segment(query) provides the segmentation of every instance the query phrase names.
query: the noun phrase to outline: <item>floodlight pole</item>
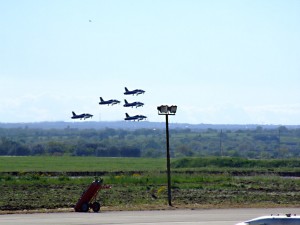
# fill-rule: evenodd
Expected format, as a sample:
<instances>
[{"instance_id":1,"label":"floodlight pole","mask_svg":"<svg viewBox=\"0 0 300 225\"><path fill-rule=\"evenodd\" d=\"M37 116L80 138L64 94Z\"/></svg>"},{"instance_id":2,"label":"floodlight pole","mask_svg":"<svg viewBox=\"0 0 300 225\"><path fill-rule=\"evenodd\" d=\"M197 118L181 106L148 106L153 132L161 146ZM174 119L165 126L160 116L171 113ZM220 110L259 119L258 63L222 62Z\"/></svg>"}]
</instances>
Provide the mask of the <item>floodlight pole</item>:
<instances>
[{"instance_id":1,"label":"floodlight pole","mask_svg":"<svg viewBox=\"0 0 300 225\"><path fill-rule=\"evenodd\" d=\"M177 106L175 105L170 106L164 105L162 105L157 107L158 111L158 115L165 115L166 117L166 147L167 153L166 151L167 165L167 175L168 201L168 205L171 206L172 206L171 197L171 179L170 160L170 156L169 137L169 121L168 116L171 115L175 115L177 108Z\"/></svg>"},{"instance_id":2,"label":"floodlight pole","mask_svg":"<svg viewBox=\"0 0 300 225\"><path fill-rule=\"evenodd\" d=\"M167 165L167 172L168 188L168 205L171 206L172 206L171 199L171 180L170 163L170 157L169 140L169 135L168 114L166 114L166 145L167 153L166 151Z\"/></svg>"}]
</instances>

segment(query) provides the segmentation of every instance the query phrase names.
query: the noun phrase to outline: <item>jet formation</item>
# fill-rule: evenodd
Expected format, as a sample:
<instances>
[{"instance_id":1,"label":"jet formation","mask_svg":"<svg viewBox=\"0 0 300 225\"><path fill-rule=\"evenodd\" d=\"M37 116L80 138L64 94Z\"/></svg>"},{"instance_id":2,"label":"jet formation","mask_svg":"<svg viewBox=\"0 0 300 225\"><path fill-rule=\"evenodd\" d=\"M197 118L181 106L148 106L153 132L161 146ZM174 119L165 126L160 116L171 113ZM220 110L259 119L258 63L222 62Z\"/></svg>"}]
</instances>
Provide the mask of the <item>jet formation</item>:
<instances>
[{"instance_id":1,"label":"jet formation","mask_svg":"<svg viewBox=\"0 0 300 225\"><path fill-rule=\"evenodd\" d=\"M120 101L116 99L104 100L101 96L100 99L99 105L105 105L110 106L108 105L114 106L112 105L120 104ZM146 116L142 115L129 116L129 114L127 113L125 113L126 118L125 116L124 120L129 121L138 121L143 120L147 118ZM124 95L136 95L144 94L145 92L145 91L141 89L137 89L130 91L126 86L125 89ZM84 113L85 114L76 115L75 112L72 112L73 116L72 115L71 119L86 119L91 118L94 116L92 114ZM144 106L144 103L140 102L133 102L129 103L126 99L124 99L125 105L124 103L123 107L136 107L136 108Z\"/></svg>"}]
</instances>

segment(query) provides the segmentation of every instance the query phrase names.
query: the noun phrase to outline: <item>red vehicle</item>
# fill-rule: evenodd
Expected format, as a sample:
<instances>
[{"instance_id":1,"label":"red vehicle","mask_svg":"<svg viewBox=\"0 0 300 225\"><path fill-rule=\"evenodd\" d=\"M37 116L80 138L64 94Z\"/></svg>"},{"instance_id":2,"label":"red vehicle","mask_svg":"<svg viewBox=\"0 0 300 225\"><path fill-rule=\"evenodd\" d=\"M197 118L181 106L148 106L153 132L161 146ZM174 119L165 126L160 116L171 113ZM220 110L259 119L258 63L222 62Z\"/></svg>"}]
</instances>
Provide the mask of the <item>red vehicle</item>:
<instances>
[{"instance_id":1,"label":"red vehicle","mask_svg":"<svg viewBox=\"0 0 300 225\"><path fill-rule=\"evenodd\" d=\"M100 203L96 201L97 196L100 189L109 189L112 187L108 185L102 185L103 181L102 179L99 180L94 180L92 183L82 195L74 208L76 212L88 212L89 209L92 208L94 212L99 212L100 208Z\"/></svg>"}]
</instances>

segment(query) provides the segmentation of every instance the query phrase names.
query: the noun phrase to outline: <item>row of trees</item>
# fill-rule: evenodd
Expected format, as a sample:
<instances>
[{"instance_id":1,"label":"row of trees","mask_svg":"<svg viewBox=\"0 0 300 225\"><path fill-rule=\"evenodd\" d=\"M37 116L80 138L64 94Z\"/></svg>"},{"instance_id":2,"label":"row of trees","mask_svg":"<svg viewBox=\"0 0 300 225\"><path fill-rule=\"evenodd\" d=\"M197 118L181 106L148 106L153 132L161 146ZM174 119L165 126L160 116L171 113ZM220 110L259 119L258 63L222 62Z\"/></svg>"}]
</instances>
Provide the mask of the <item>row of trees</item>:
<instances>
[{"instance_id":1,"label":"row of trees","mask_svg":"<svg viewBox=\"0 0 300 225\"><path fill-rule=\"evenodd\" d=\"M119 147L108 145L110 146L105 146L100 143L91 143L80 141L76 143L72 144L65 143L57 141L51 141L42 143L38 143L30 145L23 144L4 137L2 137L0 143L0 155L13 156L43 155L50 155L59 156L63 155L82 156L88 156L111 157L141 157L141 149L133 146L123 146Z\"/></svg>"},{"instance_id":2,"label":"row of trees","mask_svg":"<svg viewBox=\"0 0 300 225\"><path fill-rule=\"evenodd\" d=\"M14 128L12 129L0 128L0 155L18 156L35 155L60 155L83 156L116 157L165 157L165 130L141 129L130 131L119 129L113 129L107 128L102 130L88 129L83 130L66 128L67 129L53 129L49 130L41 129L32 129ZM284 127L277 129L265 130L259 127L253 130L218 130L210 129L202 130L178 129L170 130L170 140L172 157L194 156L229 156L253 158L283 158L300 157L300 129L288 129Z\"/></svg>"}]
</instances>

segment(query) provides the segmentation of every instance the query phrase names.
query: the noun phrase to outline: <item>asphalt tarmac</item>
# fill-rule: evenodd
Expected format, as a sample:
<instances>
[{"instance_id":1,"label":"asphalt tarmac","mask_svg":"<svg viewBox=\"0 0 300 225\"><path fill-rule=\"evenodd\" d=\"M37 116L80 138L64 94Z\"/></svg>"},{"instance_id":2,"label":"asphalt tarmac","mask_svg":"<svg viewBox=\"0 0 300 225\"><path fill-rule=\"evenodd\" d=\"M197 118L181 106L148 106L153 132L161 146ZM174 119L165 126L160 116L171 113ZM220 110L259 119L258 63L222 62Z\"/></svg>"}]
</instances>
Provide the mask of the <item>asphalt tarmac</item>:
<instances>
[{"instance_id":1,"label":"asphalt tarmac","mask_svg":"<svg viewBox=\"0 0 300 225\"><path fill-rule=\"evenodd\" d=\"M300 215L300 208L276 208L272 209L225 209L179 210L142 211L119 211L115 212L109 211L103 211L99 213L95 213L91 212L87 213L47 213L25 214L16 214L0 215L0 224L3 225L130 225L174 225L234 225L242 221L265 215L291 213Z\"/></svg>"}]
</instances>

